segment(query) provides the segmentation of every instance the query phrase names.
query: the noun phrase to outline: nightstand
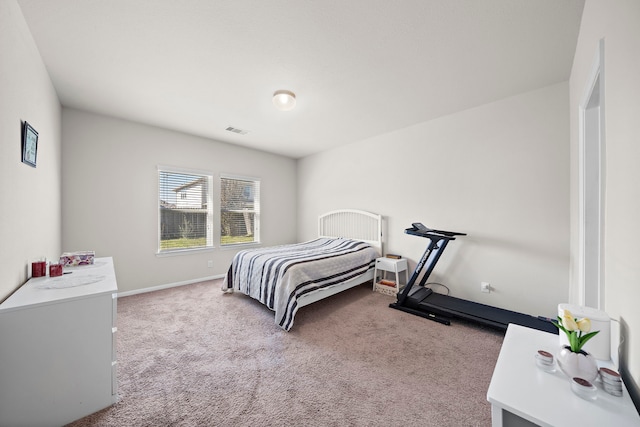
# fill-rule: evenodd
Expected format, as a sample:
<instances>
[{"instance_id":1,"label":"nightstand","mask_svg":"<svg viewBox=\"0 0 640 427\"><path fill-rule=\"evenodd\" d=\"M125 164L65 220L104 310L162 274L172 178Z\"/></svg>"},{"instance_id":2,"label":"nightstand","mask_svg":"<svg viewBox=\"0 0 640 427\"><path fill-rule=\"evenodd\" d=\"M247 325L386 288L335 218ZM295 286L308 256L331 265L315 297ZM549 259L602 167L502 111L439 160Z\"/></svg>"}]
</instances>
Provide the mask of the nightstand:
<instances>
[{"instance_id":1,"label":"nightstand","mask_svg":"<svg viewBox=\"0 0 640 427\"><path fill-rule=\"evenodd\" d=\"M373 289L385 294L392 295L396 295L400 290L408 281L408 267L407 260L403 258L397 259L381 257L376 259L374 272ZM379 274L381 276L380 280L384 280L386 272L390 272L395 274L395 286L388 286L379 283L378 276ZM400 275L403 271L405 275L405 280L402 285L400 281Z\"/></svg>"}]
</instances>

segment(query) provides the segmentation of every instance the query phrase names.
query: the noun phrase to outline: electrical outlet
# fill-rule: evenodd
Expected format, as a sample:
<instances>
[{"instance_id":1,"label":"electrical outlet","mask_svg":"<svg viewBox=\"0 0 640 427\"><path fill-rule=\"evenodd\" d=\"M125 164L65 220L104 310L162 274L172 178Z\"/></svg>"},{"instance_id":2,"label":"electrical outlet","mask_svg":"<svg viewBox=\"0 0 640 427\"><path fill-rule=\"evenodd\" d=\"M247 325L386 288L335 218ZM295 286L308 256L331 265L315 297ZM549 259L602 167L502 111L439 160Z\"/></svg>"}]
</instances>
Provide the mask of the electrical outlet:
<instances>
[{"instance_id":1,"label":"electrical outlet","mask_svg":"<svg viewBox=\"0 0 640 427\"><path fill-rule=\"evenodd\" d=\"M491 291L491 287L490 283L486 282L481 282L481 292L489 293Z\"/></svg>"},{"instance_id":2,"label":"electrical outlet","mask_svg":"<svg viewBox=\"0 0 640 427\"><path fill-rule=\"evenodd\" d=\"M208 268L213 268L213 261L211 260L209 260L207 264Z\"/></svg>"}]
</instances>

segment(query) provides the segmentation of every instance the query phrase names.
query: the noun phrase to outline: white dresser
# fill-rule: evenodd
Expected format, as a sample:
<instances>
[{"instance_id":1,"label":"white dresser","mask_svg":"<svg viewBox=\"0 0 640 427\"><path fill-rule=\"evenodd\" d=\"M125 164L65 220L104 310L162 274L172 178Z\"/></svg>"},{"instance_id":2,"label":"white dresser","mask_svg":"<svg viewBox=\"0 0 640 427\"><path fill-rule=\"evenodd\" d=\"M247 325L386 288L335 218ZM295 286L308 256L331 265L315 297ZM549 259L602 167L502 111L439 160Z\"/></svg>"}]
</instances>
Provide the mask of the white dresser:
<instances>
[{"instance_id":1,"label":"white dresser","mask_svg":"<svg viewBox=\"0 0 640 427\"><path fill-rule=\"evenodd\" d=\"M52 426L63 425L113 404L117 398L116 359L116 328L117 284L112 258L96 258L93 265L70 268L66 268L64 276L32 278L0 305L0 426Z\"/></svg>"},{"instance_id":2,"label":"white dresser","mask_svg":"<svg viewBox=\"0 0 640 427\"><path fill-rule=\"evenodd\" d=\"M513 324L509 324L487 393L487 399L492 405L492 427L510 426L585 427L636 427L640 426L640 417L624 384L622 397L613 396L605 392L600 382L594 382L598 389L596 401L585 400L573 393L570 387L569 379L559 370L553 373L547 373L537 367L534 357L538 350L545 350L553 354L560 348L558 335ZM611 362L598 361L598 365L615 369Z\"/></svg>"}]
</instances>

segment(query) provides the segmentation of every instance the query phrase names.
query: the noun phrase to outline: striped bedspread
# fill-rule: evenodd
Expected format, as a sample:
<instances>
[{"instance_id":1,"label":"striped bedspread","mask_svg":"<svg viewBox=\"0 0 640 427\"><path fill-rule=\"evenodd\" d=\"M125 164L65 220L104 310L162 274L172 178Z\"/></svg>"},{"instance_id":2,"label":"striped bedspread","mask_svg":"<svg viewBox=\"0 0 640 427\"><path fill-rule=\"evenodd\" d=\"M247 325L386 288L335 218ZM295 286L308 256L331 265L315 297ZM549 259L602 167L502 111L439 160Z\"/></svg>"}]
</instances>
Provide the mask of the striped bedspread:
<instances>
[{"instance_id":1,"label":"striped bedspread","mask_svg":"<svg viewBox=\"0 0 640 427\"><path fill-rule=\"evenodd\" d=\"M300 296L318 289L332 286L363 274L373 266L378 255L376 250L366 243L347 239L338 239L320 238L304 243L241 251L235 256L224 281L223 290L232 289L243 293L259 301L275 312L275 323L287 331L293 326L294 317L298 307L297 300Z\"/></svg>"}]
</instances>

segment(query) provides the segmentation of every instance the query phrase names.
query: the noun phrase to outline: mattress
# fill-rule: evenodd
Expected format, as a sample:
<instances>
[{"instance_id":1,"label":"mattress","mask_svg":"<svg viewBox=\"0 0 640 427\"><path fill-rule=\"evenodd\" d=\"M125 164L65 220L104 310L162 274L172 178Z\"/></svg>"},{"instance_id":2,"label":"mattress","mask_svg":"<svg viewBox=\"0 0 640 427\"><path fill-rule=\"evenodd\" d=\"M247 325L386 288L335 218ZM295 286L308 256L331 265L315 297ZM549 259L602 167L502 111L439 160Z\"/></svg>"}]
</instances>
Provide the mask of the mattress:
<instances>
[{"instance_id":1,"label":"mattress","mask_svg":"<svg viewBox=\"0 0 640 427\"><path fill-rule=\"evenodd\" d=\"M359 277L374 267L378 252L369 244L359 241L348 239L320 238L303 243L240 251L235 256L224 281L223 288L241 292L257 300L275 312L275 323L287 331L292 327L298 306L298 299L305 294L336 285Z\"/></svg>"}]
</instances>

